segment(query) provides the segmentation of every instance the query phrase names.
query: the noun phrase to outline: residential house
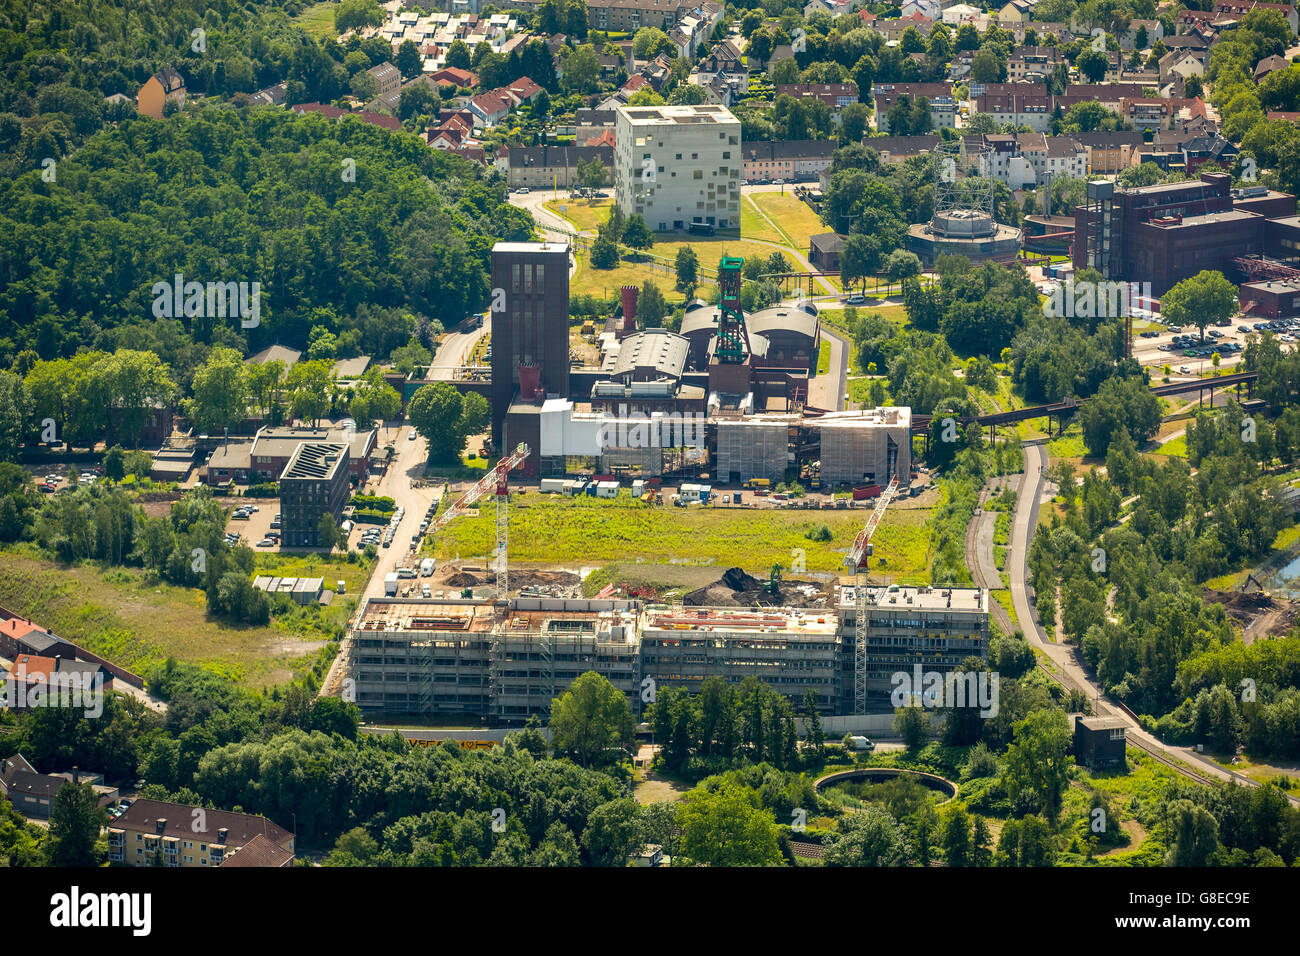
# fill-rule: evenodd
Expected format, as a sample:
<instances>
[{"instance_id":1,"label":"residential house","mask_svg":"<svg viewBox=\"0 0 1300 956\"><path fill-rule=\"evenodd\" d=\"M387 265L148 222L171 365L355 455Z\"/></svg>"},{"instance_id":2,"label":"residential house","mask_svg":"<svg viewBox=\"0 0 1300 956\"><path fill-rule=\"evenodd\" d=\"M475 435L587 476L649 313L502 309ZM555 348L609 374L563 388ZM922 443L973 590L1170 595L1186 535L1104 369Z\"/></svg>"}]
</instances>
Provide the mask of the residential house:
<instances>
[{"instance_id":1,"label":"residential house","mask_svg":"<svg viewBox=\"0 0 1300 956\"><path fill-rule=\"evenodd\" d=\"M413 82L417 82L422 80L435 86L450 85L460 88L473 89L479 85L479 76L474 72L455 67L445 67L424 75Z\"/></svg>"},{"instance_id":2,"label":"residential house","mask_svg":"<svg viewBox=\"0 0 1300 956\"><path fill-rule=\"evenodd\" d=\"M782 179L791 182L816 180L821 171L830 167L837 142L833 140L787 140L783 141L755 141L742 144L743 167L742 176L747 181Z\"/></svg>"},{"instance_id":3,"label":"residential house","mask_svg":"<svg viewBox=\"0 0 1300 956\"><path fill-rule=\"evenodd\" d=\"M365 71L376 81L376 95L380 97L399 91L402 83L402 76L397 67L387 60Z\"/></svg>"},{"instance_id":4,"label":"residential house","mask_svg":"<svg viewBox=\"0 0 1300 956\"><path fill-rule=\"evenodd\" d=\"M923 97L927 99L933 128L956 127L957 106L950 82L932 83L875 83L872 87L872 95L875 112L877 131L888 134L888 110L899 97L906 96L914 100Z\"/></svg>"},{"instance_id":5,"label":"residential house","mask_svg":"<svg viewBox=\"0 0 1300 956\"><path fill-rule=\"evenodd\" d=\"M509 96L498 91L493 91L480 94L470 99L467 106L474 118L474 129L492 128L506 118L514 104Z\"/></svg>"},{"instance_id":6,"label":"residential house","mask_svg":"<svg viewBox=\"0 0 1300 956\"><path fill-rule=\"evenodd\" d=\"M1214 4L1213 14L1228 16L1239 20L1252 11L1257 10L1271 10L1280 13L1287 22L1293 35L1300 29L1300 21L1295 7L1289 4L1266 3L1255 0L1219 0Z\"/></svg>"},{"instance_id":7,"label":"residential house","mask_svg":"<svg viewBox=\"0 0 1300 956\"><path fill-rule=\"evenodd\" d=\"M1186 172L1189 176L1196 174L1198 167L1206 163L1214 163L1225 169L1230 169L1239 154L1238 147L1216 133L1211 135L1198 136L1183 143L1182 148Z\"/></svg>"},{"instance_id":8,"label":"residential house","mask_svg":"<svg viewBox=\"0 0 1300 956\"><path fill-rule=\"evenodd\" d=\"M923 16L933 22L942 19L942 8L940 0L903 0L900 11L900 18L909 18L915 15Z\"/></svg>"},{"instance_id":9,"label":"residential house","mask_svg":"<svg viewBox=\"0 0 1300 956\"><path fill-rule=\"evenodd\" d=\"M591 0L587 5L589 29L604 32L621 32L634 33L642 27L653 27L668 32L678 19L678 9L684 5L675 0Z\"/></svg>"},{"instance_id":10,"label":"residential house","mask_svg":"<svg viewBox=\"0 0 1300 956\"><path fill-rule=\"evenodd\" d=\"M287 83L282 82L258 91L250 95L249 100L250 105L264 105L283 106L287 99Z\"/></svg>"},{"instance_id":11,"label":"residential house","mask_svg":"<svg viewBox=\"0 0 1300 956\"><path fill-rule=\"evenodd\" d=\"M846 105L858 102L858 88L856 83L851 80L843 83L812 83L778 84L774 87L776 96L788 95L797 100L818 100L828 106L833 112L837 112Z\"/></svg>"},{"instance_id":12,"label":"residential house","mask_svg":"<svg viewBox=\"0 0 1300 956\"><path fill-rule=\"evenodd\" d=\"M943 8L941 18L943 23L951 27L955 27L968 22L977 23L984 15L980 9L965 3L957 3Z\"/></svg>"},{"instance_id":13,"label":"residential house","mask_svg":"<svg viewBox=\"0 0 1300 956\"><path fill-rule=\"evenodd\" d=\"M578 163L589 164L593 158L599 160L607 172L607 183L611 183L614 164L614 150L612 145L596 146L502 146L495 155L494 166L503 173L511 190L526 186L531 189L559 187L569 189L579 186Z\"/></svg>"},{"instance_id":14,"label":"residential house","mask_svg":"<svg viewBox=\"0 0 1300 956\"><path fill-rule=\"evenodd\" d=\"M1159 76L1162 83L1171 82L1176 75L1184 80L1191 76L1203 76L1208 65L1208 49L1195 50L1191 49L1170 50L1160 58L1158 64Z\"/></svg>"},{"instance_id":15,"label":"residential house","mask_svg":"<svg viewBox=\"0 0 1300 956\"><path fill-rule=\"evenodd\" d=\"M1127 30L1119 39L1120 50L1130 51L1136 49L1143 50L1151 48L1157 40L1163 41L1164 33L1163 25L1159 19L1132 19ZM1145 44L1138 44L1139 31L1145 31Z\"/></svg>"},{"instance_id":16,"label":"residential house","mask_svg":"<svg viewBox=\"0 0 1300 956\"><path fill-rule=\"evenodd\" d=\"M1062 64L1067 62L1059 46L1027 46L1015 48L1008 58L1008 82L1015 83L1026 82L1045 83L1048 77Z\"/></svg>"},{"instance_id":17,"label":"residential house","mask_svg":"<svg viewBox=\"0 0 1300 956\"><path fill-rule=\"evenodd\" d=\"M1034 4L1028 0L1010 0L998 10L998 25L1003 28L1009 28L1027 23L1031 18Z\"/></svg>"},{"instance_id":18,"label":"residential house","mask_svg":"<svg viewBox=\"0 0 1300 956\"><path fill-rule=\"evenodd\" d=\"M1045 133L1049 130L1053 103L1044 86L1036 84L972 84L971 90L973 109L976 113L988 114L999 125L1027 126L1036 132Z\"/></svg>"},{"instance_id":19,"label":"residential house","mask_svg":"<svg viewBox=\"0 0 1300 956\"><path fill-rule=\"evenodd\" d=\"M1138 151L1144 143L1143 133L1136 131L1093 131L1066 134L1084 147L1088 174L1115 174L1138 162Z\"/></svg>"},{"instance_id":20,"label":"residential house","mask_svg":"<svg viewBox=\"0 0 1300 956\"><path fill-rule=\"evenodd\" d=\"M1264 58L1254 67L1253 76L1256 83L1260 83L1271 73L1291 67L1291 62L1287 58L1275 54Z\"/></svg>"},{"instance_id":21,"label":"residential house","mask_svg":"<svg viewBox=\"0 0 1300 956\"><path fill-rule=\"evenodd\" d=\"M817 13L821 13L838 16L851 12L855 0L809 0L804 9L804 18L807 19Z\"/></svg>"},{"instance_id":22,"label":"residential house","mask_svg":"<svg viewBox=\"0 0 1300 956\"><path fill-rule=\"evenodd\" d=\"M170 67L165 67L147 80L138 91L136 98L137 114L158 119L163 118L165 106L168 100L173 100L179 108L184 106L186 95L186 88L184 80L176 70Z\"/></svg>"},{"instance_id":23,"label":"residential house","mask_svg":"<svg viewBox=\"0 0 1300 956\"><path fill-rule=\"evenodd\" d=\"M56 796L63 787L70 783L91 785L97 795L99 806L114 806L119 798L119 789L105 785L103 774L84 772L75 767L68 771L60 773L40 774L21 753L0 761L0 795L8 799L19 813L26 817L36 819L48 819Z\"/></svg>"},{"instance_id":24,"label":"residential house","mask_svg":"<svg viewBox=\"0 0 1300 956\"><path fill-rule=\"evenodd\" d=\"M890 41L899 41L908 27L913 27L924 37L928 37L937 18L929 17L915 10L912 14L898 18L878 21L875 25L875 30L883 35ZM774 55L773 59L780 59Z\"/></svg>"},{"instance_id":25,"label":"residential house","mask_svg":"<svg viewBox=\"0 0 1300 956\"><path fill-rule=\"evenodd\" d=\"M160 853L165 865L173 867L214 867L223 865L228 857L241 853L259 834L291 855L295 852L295 836L265 817L214 809L203 810L185 805L138 798L124 813L111 823L108 829L109 861L136 866L149 866ZM280 860L273 860L271 865L284 865Z\"/></svg>"},{"instance_id":26,"label":"residential house","mask_svg":"<svg viewBox=\"0 0 1300 956\"><path fill-rule=\"evenodd\" d=\"M719 43L714 45L708 54L699 61L698 68L699 72L710 74L720 72L736 73L744 70L742 46L733 38L729 38Z\"/></svg>"},{"instance_id":27,"label":"residential house","mask_svg":"<svg viewBox=\"0 0 1300 956\"><path fill-rule=\"evenodd\" d=\"M401 130L401 123L396 117L385 115L371 111L355 111L343 109L332 105L314 102L310 103L297 104L292 107L293 112L301 114L310 113L319 114L330 120L339 120L349 117L354 117L368 124L380 127L393 132Z\"/></svg>"}]
</instances>

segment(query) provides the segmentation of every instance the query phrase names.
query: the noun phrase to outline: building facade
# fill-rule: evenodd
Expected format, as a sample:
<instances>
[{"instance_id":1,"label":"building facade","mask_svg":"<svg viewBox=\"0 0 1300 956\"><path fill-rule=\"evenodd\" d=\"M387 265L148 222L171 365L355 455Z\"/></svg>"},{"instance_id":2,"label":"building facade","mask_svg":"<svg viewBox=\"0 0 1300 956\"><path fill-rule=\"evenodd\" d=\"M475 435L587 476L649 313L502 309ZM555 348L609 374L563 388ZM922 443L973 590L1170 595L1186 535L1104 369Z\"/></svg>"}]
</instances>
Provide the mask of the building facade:
<instances>
[{"instance_id":1,"label":"building facade","mask_svg":"<svg viewBox=\"0 0 1300 956\"><path fill-rule=\"evenodd\" d=\"M498 242L492 250L493 311L492 400L493 442L501 449L506 414L516 394L531 403L537 396L567 398L569 391L569 247L567 243Z\"/></svg>"},{"instance_id":2,"label":"building facade","mask_svg":"<svg viewBox=\"0 0 1300 956\"><path fill-rule=\"evenodd\" d=\"M294 852L295 836L264 817L221 810L195 808L180 804L144 799L138 799L107 828L110 862L138 867L151 865L160 853L165 866L181 868L203 868L220 866L250 844L259 835L271 841L281 849L280 858L287 852L291 858Z\"/></svg>"},{"instance_id":3,"label":"building facade","mask_svg":"<svg viewBox=\"0 0 1300 956\"><path fill-rule=\"evenodd\" d=\"M348 444L340 442L305 442L300 444L279 478L283 542L284 547L303 547L312 548L321 546L319 526L322 515L328 514L337 522L350 495Z\"/></svg>"},{"instance_id":4,"label":"building facade","mask_svg":"<svg viewBox=\"0 0 1300 956\"><path fill-rule=\"evenodd\" d=\"M741 123L723 105L704 105L621 107L617 110L615 167L616 201L625 215L641 214L652 231L684 230L694 221L725 229L740 228L740 187L742 171Z\"/></svg>"}]
</instances>

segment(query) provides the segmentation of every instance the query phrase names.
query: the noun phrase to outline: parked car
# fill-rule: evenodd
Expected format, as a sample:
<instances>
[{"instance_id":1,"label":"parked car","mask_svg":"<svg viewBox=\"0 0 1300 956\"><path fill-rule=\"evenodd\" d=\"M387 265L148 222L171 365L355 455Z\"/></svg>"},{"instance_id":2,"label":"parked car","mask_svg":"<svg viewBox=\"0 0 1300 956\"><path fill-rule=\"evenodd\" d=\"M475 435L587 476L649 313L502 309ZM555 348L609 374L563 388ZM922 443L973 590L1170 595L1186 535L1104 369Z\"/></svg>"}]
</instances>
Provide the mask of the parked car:
<instances>
[{"instance_id":1,"label":"parked car","mask_svg":"<svg viewBox=\"0 0 1300 956\"><path fill-rule=\"evenodd\" d=\"M1179 367L1178 372L1181 374L1190 374L1190 368L1185 365Z\"/></svg>"}]
</instances>

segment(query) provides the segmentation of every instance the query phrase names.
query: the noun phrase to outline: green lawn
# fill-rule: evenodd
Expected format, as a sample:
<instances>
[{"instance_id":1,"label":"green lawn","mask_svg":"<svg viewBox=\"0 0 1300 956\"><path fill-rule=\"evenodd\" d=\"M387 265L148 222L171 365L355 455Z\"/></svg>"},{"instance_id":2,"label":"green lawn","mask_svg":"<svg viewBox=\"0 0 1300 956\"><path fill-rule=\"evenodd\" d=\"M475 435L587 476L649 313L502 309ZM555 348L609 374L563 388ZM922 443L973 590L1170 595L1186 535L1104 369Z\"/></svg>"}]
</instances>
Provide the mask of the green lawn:
<instances>
[{"instance_id":1,"label":"green lawn","mask_svg":"<svg viewBox=\"0 0 1300 956\"><path fill-rule=\"evenodd\" d=\"M254 690L290 680L294 673L309 666L324 637L318 631L303 633L274 621L267 627L232 626L208 615L203 591L148 581L141 570L118 568L104 571L89 563L69 567L9 550L0 553L0 604L15 613L29 616L42 626L138 674L171 658L206 667ZM328 568L320 557L316 575L348 580L352 593L360 589L359 564ZM273 559L284 574L304 573L312 557ZM338 616L345 620L347 609L339 607Z\"/></svg>"},{"instance_id":2,"label":"green lawn","mask_svg":"<svg viewBox=\"0 0 1300 956\"><path fill-rule=\"evenodd\" d=\"M607 221L613 202L612 198L589 200L581 199L549 200L544 205L547 210L565 219L579 232L588 231L595 232Z\"/></svg>"},{"instance_id":3,"label":"green lawn","mask_svg":"<svg viewBox=\"0 0 1300 956\"><path fill-rule=\"evenodd\" d=\"M529 492L511 496L510 560L554 564L584 564L641 560L669 564L712 564L722 568L737 565L756 573L769 570L772 564L791 565L796 549L803 549L807 571L840 571L844 555L866 519L864 511L736 510L645 505L625 494L618 499L570 498ZM928 509L899 509L889 511L873 540L875 547L872 570L890 575L893 580L925 582L929 558ZM451 523L439 536L435 554L441 558L469 558L489 554L495 540L494 510L486 509L476 516L468 516ZM825 523L835 537L828 543L815 543L804 536L806 529Z\"/></svg>"},{"instance_id":4,"label":"green lawn","mask_svg":"<svg viewBox=\"0 0 1300 956\"><path fill-rule=\"evenodd\" d=\"M788 241L781 233L764 219L754 204L754 196L748 195L742 197L741 210L741 233L744 238L759 239L784 244Z\"/></svg>"},{"instance_id":5,"label":"green lawn","mask_svg":"<svg viewBox=\"0 0 1300 956\"><path fill-rule=\"evenodd\" d=\"M320 2L306 9L294 20L295 24L317 39L333 39L338 35L334 27L334 15L337 4L333 2Z\"/></svg>"},{"instance_id":6,"label":"green lawn","mask_svg":"<svg viewBox=\"0 0 1300 956\"><path fill-rule=\"evenodd\" d=\"M607 299L618 296L620 287L624 285L642 286L646 281L653 280L659 287L670 305L680 304L684 299L675 287L675 273L653 269L647 262L631 262L624 260L613 269L594 269L589 262L589 257L584 251L576 254L577 270L570 283L570 295L590 294Z\"/></svg>"},{"instance_id":7,"label":"green lawn","mask_svg":"<svg viewBox=\"0 0 1300 956\"><path fill-rule=\"evenodd\" d=\"M828 374L831 352L831 342L823 340L820 345L818 361L817 374L822 375Z\"/></svg>"},{"instance_id":8,"label":"green lawn","mask_svg":"<svg viewBox=\"0 0 1300 956\"><path fill-rule=\"evenodd\" d=\"M752 193L751 198L783 234L782 243L798 249L806 258L808 251L810 237L830 231L810 207L792 194L770 193Z\"/></svg>"}]
</instances>

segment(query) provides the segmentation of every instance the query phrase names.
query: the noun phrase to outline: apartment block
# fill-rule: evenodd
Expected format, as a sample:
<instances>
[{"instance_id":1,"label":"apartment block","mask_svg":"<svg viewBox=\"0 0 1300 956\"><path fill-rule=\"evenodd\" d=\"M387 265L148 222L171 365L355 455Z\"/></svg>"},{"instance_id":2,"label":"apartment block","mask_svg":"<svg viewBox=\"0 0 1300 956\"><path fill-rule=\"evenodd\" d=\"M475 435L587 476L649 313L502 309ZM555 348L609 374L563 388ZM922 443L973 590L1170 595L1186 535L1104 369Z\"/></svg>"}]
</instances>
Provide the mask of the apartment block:
<instances>
[{"instance_id":1,"label":"apartment block","mask_svg":"<svg viewBox=\"0 0 1300 956\"><path fill-rule=\"evenodd\" d=\"M906 96L912 101L923 98L927 101L933 129L955 128L958 111L958 105L952 93L952 85L946 82L938 83L919 83L901 83L873 84L872 89L877 131L881 133L889 133L888 111L897 99Z\"/></svg>"},{"instance_id":2,"label":"apartment block","mask_svg":"<svg viewBox=\"0 0 1300 956\"><path fill-rule=\"evenodd\" d=\"M110 862L138 867L151 865L160 852L165 866L181 868L219 867L246 849L258 854L253 841L260 837L271 842L279 850L268 855L271 861L262 865L291 865L295 849L295 836L262 816L220 810L206 809L153 800L138 799L107 828Z\"/></svg>"},{"instance_id":3,"label":"apartment block","mask_svg":"<svg viewBox=\"0 0 1300 956\"><path fill-rule=\"evenodd\" d=\"M620 209L628 216L640 213L653 231L685 230L694 221L725 229L738 229L740 224L740 186L742 170L741 129L739 121L723 105L699 105L618 107L616 125L616 198Z\"/></svg>"},{"instance_id":4,"label":"apartment block","mask_svg":"<svg viewBox=\"0 0 1300 956\"><path fill-rule=\"evenodd\" d=\"M322 515L328 514L336 521L340 519L349 494L349 453L347 444L340 442L305 442L300 444L279 478L279 485L284 547L320 547L319 525Z\"/></svg>"}]
</instances>

